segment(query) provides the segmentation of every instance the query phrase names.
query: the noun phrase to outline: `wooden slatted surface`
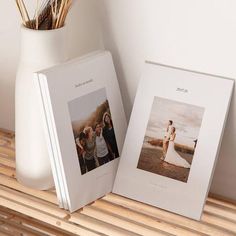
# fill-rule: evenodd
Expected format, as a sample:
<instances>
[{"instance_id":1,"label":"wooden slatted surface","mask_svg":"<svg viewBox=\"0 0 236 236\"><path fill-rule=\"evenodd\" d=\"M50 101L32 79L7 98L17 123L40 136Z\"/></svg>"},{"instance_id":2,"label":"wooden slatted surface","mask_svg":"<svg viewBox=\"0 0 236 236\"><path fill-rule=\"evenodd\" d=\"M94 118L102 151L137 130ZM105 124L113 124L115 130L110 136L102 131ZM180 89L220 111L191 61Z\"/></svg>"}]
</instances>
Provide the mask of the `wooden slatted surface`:
<instances>
[{"instance_id":1,"label":"wooden slatted surface","mask_svg":"<svg viewBox=\"0 0 236 236\"><path fill-rule=\"evenodd\" d=\"M194 221L178 215L113 194L109 194L86 207L72 214L62 209L58 208L57 201L54 190L48 191L38 191L23 186L16 181L15 176L14 141L14 133L0 129L0 235L27 235L83 235L88 236L103 235L120 236L125 235L130 236L137 235L154 236L163 235L194 236L201 235L224 236L236 236L236 204L225 200L209 197L205 207L201 222Z\"/></svg>"}]
</instances>

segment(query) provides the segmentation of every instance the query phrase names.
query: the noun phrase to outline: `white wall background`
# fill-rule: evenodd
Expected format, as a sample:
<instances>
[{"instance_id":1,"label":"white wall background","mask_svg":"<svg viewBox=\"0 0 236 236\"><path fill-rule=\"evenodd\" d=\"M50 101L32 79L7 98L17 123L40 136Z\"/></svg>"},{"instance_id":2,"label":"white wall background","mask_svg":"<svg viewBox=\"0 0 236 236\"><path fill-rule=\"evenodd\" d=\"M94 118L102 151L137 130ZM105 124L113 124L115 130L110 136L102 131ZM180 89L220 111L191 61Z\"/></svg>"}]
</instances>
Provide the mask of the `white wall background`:
<instances>
[{"instance_id":1,"label":"white wall background","mask_svg":"<svg viewBox=\"0 0 236 236\"><path fill-rule=\"evenodd\" d=\"M104 41L105 47L111 50L113 54L123 96L125 103L127 115L131 114L130 113L139 79L142 69L144 60L150 60L166 64L229 77L236 78L236 1L232 0L200 0L196 1L190 0L122 0L116 1L104 0L100 2ZM236 124L235 126L236 115L235 104L236 96L234 95L229 118L224 137L223 143L220 154L220 159L217 166L211 190L216 193L232 198L236 199Z\"/></svg>"},{"instance_id":2,"label":"white wall background","mask_svg":"<svg viewBox=\"0 0 236 236\"><path fill-rule=\"evenodd\" d=\"M20 26L21 23L20 16L15 5L15 1L1 0L0 3L0 127L11 130L14 129L14 91L15 77L19 54ZM71 58L85 54L96 49L103 48L100 33L100 27L98 19L98 13L96 5L97 0L80 0L75 2L67 21L68 27L68 49L69 51L68 56ZM25 2L30 9L34 8L36 1L25 0Z\"/></svg>"},{"instance_id":3,"label":"white wall background","mask_svg":"<svg viewBox=\"0 0 236 236\"><path fill-rule=\"evenodd\" d=\"M78 0L75 5L68 21L69 29L69 56L74 57L102 47L104 42L105 48L112 51L119 80L127 117L129 118L144 60L150 60L194 70L236 78L236 0L200 0L196 1L190 0L121 0L117 1L105 0ZM0 112L0 127L14 129L14 85L17 61L19 53L19 15L16 11L14 1L0 1ZM224 137L223 144L212 187L213 192L236 199L236 127L234 123L236 119L235 102L236 98L234 94L229 118ZM103 36L103 43L101 39L101 32ZM28 1L31 5L34 1ZM102 26L100 33L100 22Z\"/></svg>"}]
</instances>

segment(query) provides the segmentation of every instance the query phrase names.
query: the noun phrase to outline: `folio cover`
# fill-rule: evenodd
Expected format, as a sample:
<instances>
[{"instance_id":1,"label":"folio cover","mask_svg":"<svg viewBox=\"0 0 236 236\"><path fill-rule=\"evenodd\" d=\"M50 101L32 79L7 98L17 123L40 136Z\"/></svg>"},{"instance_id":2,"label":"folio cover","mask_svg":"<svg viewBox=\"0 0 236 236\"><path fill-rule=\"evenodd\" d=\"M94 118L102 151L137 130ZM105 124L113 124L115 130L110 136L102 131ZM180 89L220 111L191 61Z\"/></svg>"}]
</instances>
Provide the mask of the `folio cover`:
<instances>
[{"instance_id":1,"label":"folio cover","mask_svg":"<svg viewBox=\"0 0 236 236\"><path fill-rule=\"evenodd\" d=\"M114 186L113 192L172 212L198 220L200 219L211 181L218 154L229 107L234 81L211 75L204 74L154 63L147 63L139 85L132 113Z\"/></svg>"}]
</instances>

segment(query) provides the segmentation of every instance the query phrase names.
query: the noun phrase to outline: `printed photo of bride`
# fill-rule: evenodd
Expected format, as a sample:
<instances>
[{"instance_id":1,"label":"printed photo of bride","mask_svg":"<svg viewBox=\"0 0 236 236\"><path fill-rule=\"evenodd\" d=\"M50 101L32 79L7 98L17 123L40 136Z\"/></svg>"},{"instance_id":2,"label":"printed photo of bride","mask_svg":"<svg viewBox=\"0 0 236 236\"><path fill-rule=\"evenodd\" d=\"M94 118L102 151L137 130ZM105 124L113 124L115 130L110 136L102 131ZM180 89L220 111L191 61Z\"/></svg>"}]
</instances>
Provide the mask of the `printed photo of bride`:
<instances>
[{"instance_id":1,"label":"printed photo of bride","mask_svg":"<svg viewBox=\"0 0 236 236\"><path fill-rule=\"evenodd\" d=\"M195 151L197 147L198 136L200 131L203 116L204 112L204 108L163 98L155 97L153 103L140 155L137 168L170 178L187 183Z\"/></svg>"}]
</instances>

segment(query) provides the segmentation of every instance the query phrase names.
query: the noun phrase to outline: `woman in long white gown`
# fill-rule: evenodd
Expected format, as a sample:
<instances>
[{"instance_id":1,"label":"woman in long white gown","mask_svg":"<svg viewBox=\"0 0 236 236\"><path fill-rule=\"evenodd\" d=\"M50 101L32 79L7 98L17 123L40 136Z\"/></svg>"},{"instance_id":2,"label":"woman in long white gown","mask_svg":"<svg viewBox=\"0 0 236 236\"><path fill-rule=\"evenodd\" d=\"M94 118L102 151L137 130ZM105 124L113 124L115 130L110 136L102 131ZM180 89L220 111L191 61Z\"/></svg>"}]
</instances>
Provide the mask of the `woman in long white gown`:
<instances>
[{"instance_id":1,"label":"woman in long white gown","mask_svg":"<svg viewBox=\"0 0 236 236\"><path fill-rule=\"evenodd\" d=\"M168 149L164 161L177 166L186 168L190 168L191 166L188 162L179 155L175 150L174 145L174 141L176 136L175 127L172 127L172 131L170 137Z\"/></svg>"}]
</instances>

